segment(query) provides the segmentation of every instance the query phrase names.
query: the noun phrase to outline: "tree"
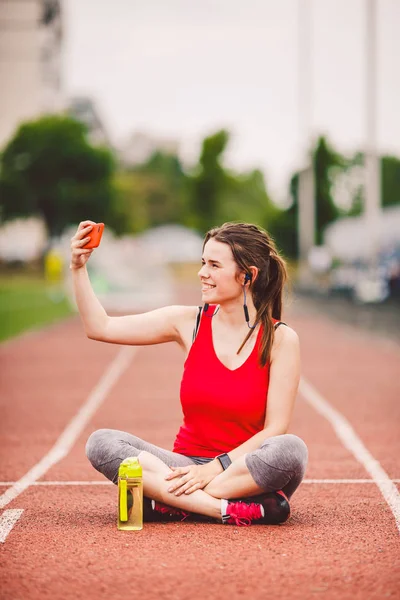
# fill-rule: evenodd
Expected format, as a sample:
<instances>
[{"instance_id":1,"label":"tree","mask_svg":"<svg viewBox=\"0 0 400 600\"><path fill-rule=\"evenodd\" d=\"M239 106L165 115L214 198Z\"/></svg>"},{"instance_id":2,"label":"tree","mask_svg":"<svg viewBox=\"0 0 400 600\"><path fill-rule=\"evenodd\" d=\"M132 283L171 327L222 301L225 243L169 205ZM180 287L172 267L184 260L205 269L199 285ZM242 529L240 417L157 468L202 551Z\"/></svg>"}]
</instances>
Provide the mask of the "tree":
<instances>
[{"instance_id":1,"label":"tree","mask_svg":"<svg viewBox=\"0 0 400 600\"><path fill-rule=\"evenodd\" d=\"M196 227L201 231L205 231L217 224L218 214L218 205L227 183L225 171L221 163L222 156L228 143L229 135L226 130L221 130L204 139L197 172L191 179L190 194L192 200L191 207L191 212L193 217L193 221L192 225Z\"/></svg>"},{"instance_id":2,"label":"tree","mask_svg":"<svg viewBox=\"0 0 400 600\"><path fill-rule=\"evenodd\" d=\"M392 156L383 156L381 159L381 175L382 205L385 206L400 204L400 162L399 158Z\"/></svg>"},{"instance_id":3,"label":"tree","mask_svg":"<svg viewBox=\"0 0 400 600\"><path fill-rule=\"evenodd\" d=\"M289 208L280 211L272 221L270 230L276 241L278 246L287 257L294 259L298 257L298 197L299 175L300 174L296 173L291 176L289 187L290 195L293 201Z\"/></svg>"},{"instance_id":4,"label":"tree","mask_svg":"<svg viewBox=\"0 0 400 600\"><path fill-rule=\"evenodd\" d=\"M250 222L266 228L268 231L280 210L272 203L267 192L263 173L258 169L244 173L238 173L231 171L225 171L225 184L219 195L215 214L217 223L238 220Z\"/></svg>"},{"instance_id":5,"label":"tree","mask_svg":"<svg viewBox=\"0 0 400 600\"><path fill-rule=\"evenodd\" d=\"M345 169L347 165L346 159L334 150L325 137L321 136L317 141L315 146L310 153L313 166L314 174L316 221L316 244L321 244L323 240L323 232L326 226L339 217L340 211L333 201L332 192L333 181L338 171ZM282 232L282 247L288 255L294 258L298 256L298 211L299 173L295 172L290 178L289 191L293 201L292 205L283 214L278 217L276 224Z\"/></svg>"},{"instance_id":6,"label":"tree","mask_svg":"<svg viewBox=\"0 0 400 600\"><path fill-rule=\"evenodd\" d=\"M400 161L397 157L391 156L382 156L380 159L381 195L380 202L382 207L400 204ZM365 190L364 190L366 174L364 172L362 180L353 192L352 199L352 203L350 209L346 212L346 216L357 216L363 214L365 205ZM349 169L356 167L363 168L365 165L365 156L363 152L356 152L354 156L349 160Z\"/></svg>"},{"instance_id":7,"label":"tree","mask_svg":"<svg viewBox=\"0 0 400 600\"><path fill-rule=\"evenodd\" d=\"M186 182L187 178L183 171L182 166L177 156L161 151L155 151L146 162L117 172L113 180L113 185L115 193L112 220L114 230L118 233L139 233L147 228L167 223L176 223L185 224L188 219L188 203L186 189Z\"/></svg>"},{"instance_id":8,"label":"tree","mask_svg":"<svg viewBox=\"0 0 400 600\"><path fill-rule=\"evenodd\" d=\"M142 186L146 196L145 200L146 204L149 223L150 226L155 226L167 223L178 223L183 224L186 219L188 210L185 185L186 185L186 177L179 159L176 155L160 151L156 151L150 157L148 161L134 168L133 171L142 181Z\"/></svg>"},{"instance_id":9,"label":"tree","mask_svg":"<svg viewBox=\"0 0 400 600\"><path fill-rule=\"evenodd\" d=\"M6 147L1 157L0 186L0 196L1 216L5 220L20 216L37 215L43 217L50 236L59 235L67 224L90 218L97 221L103 221L110 212L113 198L111 179L115 167L113 156L108 149L91 146L87 139L86 129L84 125L70 118L63 116L47 116L21 125Z\"/></svg>"},{"instance_id":10,"label":"tree","mask_svg":"<svg viewBox=\"0 0 400 600\"><path fill-rule=\"evenodd\" d=\"M339 210L333 201L332 194L333 175L335 168L344 168L346 164L345 159L332 148L325 137L321 136L318 140L315 148L312 154L313 159L315 182L316 223L316 241L317 245L322 243L323 239L323 232L326 226L337 219L339 215Z\"/></svg>"},{"instance_id":11,"label":"tree","mask_svg":"<svg viewBox=\"0 0 400 600\"><path fill-rule=\"evenodd\" d=\"M142 175L127 171L121 171L116 173L113 179L114 199L112 213L107 221L109 225L118 235L125 234L135 234L140 233L149 227L149 221L146 190Z\"/></svg>"}]
</instances>

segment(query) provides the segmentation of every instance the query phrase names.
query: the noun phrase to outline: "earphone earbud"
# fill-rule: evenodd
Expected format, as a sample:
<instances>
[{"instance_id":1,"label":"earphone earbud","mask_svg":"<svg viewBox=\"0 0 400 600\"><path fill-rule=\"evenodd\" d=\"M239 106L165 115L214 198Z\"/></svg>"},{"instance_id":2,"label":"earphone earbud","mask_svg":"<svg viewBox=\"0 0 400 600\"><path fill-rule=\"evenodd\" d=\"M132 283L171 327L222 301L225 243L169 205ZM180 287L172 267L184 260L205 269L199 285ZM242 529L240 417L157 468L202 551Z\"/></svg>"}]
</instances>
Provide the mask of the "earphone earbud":
<instances>
[{"instance_id":1,"label":"earphone earbud","mask_svg":"<svg viewBox=\"0 0 400 600\"><path fill-rule=\"evenodd\" d=\"M247 282L252 280L252 275L248 273L245 273L244 283L243 286L244 302L243 307L244 311L245 319L249 328L254 330L257 325L257 323L256 323L252 326L250 325L250 321L248 309L246 302L246 288L245 286Z\"/></svg>"}]
</instances>

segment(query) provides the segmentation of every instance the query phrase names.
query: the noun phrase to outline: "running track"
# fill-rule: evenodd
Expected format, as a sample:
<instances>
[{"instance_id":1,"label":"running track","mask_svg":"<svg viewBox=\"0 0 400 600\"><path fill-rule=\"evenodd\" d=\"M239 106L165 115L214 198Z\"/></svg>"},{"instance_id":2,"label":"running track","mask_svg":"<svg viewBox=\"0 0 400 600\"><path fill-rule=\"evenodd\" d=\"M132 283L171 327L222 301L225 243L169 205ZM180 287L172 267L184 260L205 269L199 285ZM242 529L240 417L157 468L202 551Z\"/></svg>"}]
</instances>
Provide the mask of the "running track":
<instances>
[{"instance_id":1,"label":"running track","mask_svg":"<svg viewBox=\"0 0 400 600\"><path fill-rule=\"evenodd\" d=\"M196 599L234 600L245 597L260 600L273 595L287 598L362 599L400 598L400 484L400 380L399 375L400 347L310 312L303 300L296 299L285 312L285 320L300 334L303 378L290 431L305 439L311 454L305 480L292 498L292 517L285 525L240 527L194 523L146 524L141 532L119 532L116 528L116 489L91 468L83 452L86 439L93 430L103 427L125 429L169 449L180 423L179 386L183 357L180 349L171 344L136 349L103 344L85 338L78 316L40 332L23 336L0 346L1 375L0 508L1 563L0 598L10 600L90 598ZM178 302L198 304L198 291L183 285Z\"/></svg>"}]
</instances>

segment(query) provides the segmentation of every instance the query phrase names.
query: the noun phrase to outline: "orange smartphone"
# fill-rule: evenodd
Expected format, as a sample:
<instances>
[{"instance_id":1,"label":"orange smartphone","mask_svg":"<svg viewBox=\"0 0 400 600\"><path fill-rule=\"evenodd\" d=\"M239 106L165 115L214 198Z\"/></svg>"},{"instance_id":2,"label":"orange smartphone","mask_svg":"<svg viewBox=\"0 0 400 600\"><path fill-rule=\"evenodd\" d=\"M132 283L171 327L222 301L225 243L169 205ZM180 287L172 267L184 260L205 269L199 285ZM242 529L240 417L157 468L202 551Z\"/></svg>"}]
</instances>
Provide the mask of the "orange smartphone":
<instances>
[{"instance_id":1,"label":"orange smartphone","mask_svg":"<svg viewBox=\"0 0 400 600\"><path fill-rule=\"evenodd\" d=\"M81 248L88 249L96 248L99 246L103 232L104 228L104 223L98 223L94 225L93 224L93 228L90 233L90 241Z\"/></svg>"}]
</instances>

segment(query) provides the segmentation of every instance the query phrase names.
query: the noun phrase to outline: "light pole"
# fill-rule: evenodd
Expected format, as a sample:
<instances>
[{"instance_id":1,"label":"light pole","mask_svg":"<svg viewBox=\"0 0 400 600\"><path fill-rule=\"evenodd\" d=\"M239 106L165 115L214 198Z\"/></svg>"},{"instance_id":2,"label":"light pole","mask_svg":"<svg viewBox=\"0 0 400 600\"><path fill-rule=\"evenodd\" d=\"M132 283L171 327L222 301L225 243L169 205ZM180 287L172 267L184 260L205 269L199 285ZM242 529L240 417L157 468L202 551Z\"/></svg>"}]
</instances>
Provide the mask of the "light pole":
<instances>
[{"instance_id":1,"label":"light pole","mask_svg":"<svg viewBox=\"0 0 400 600\"><path fill-rule=\"evenodd\" d=\"M298 252L299 260L298 281L301 286L309 287L312 283L312 276L308 260L309 253L315 242L315 225L316 221L315 210L315 192L314 171L312 161L310 166L307 154L312 137L312 102L313 92L312 47L312 23L311 0L298 0L298 107L299 133L303 167L299 171L298 200L298 221L297 225L298 237ZM304 166L304 156L306 161Z\"/></svg>"},{"instance_id":2,"label":"light pole","mask_svg":"<svg viewBox=\"0 0 400 600\"><path fill-rule=\"evenodd\" d=\"M366 86L365 90L366 96L365 104L366 110L366 132L365 155L365 201L364 210L366 226L366 237L368 241L368 259L369 267L373 269L377 267L379 246L378 233L381 203L381 189L380 160L377 148L377 92L378 88L377 73L377 5L376 0L366 0L366 25L365 32L366 38L365 42L366 52Z\"/></svg>"}]
</instances>

